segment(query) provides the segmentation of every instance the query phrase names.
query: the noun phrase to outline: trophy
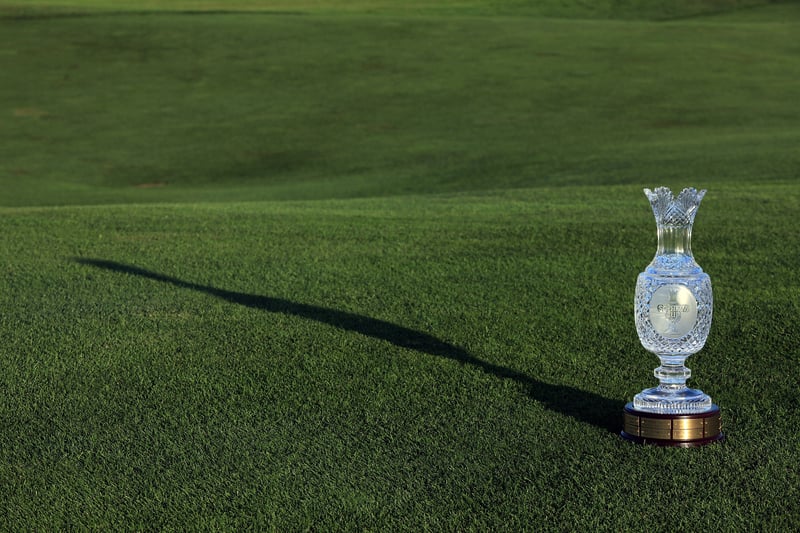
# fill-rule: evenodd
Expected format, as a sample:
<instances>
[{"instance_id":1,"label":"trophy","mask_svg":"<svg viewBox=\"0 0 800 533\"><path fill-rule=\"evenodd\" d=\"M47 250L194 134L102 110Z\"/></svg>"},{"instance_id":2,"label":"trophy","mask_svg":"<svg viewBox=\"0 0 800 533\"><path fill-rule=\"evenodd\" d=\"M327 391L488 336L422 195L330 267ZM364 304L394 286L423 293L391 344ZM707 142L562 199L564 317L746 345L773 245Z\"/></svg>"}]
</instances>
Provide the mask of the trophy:
<instances>
[{"instance_id":1,"label":"trophy","mask_svg":"<svg viewBox=\"0 0 800 533\"><path fill-rule=\"evenodd\" d=\"M684 447L700 446L722 440L720 410L704 392L687 387L686 382L692 373L684 364L686 359L704 346L711 327L713 302L710 278L695 261L691 249L692 227L698 207L706 191L685 187L676 198L668 187L659 187L654 190L643 189L652 207L657 223L658 247L654 259L638 277L634 305L636 329L642 345L660 359L660 366L653 371L660 385L640 391L624 409L624 428L620 436L637 443Z\"/></svg>"}]
</instances>

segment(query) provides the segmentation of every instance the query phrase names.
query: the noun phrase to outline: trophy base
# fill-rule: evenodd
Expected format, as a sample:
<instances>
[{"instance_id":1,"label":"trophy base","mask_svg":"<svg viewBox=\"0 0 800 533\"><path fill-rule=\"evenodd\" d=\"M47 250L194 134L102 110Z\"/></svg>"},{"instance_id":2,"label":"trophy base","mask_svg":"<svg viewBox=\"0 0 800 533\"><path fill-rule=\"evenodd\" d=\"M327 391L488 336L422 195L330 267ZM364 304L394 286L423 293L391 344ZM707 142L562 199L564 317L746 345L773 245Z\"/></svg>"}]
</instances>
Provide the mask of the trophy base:
<instances>
[{"instance_id":1,"label":"trophy base","mask_svg":"<svg viewBox=\"0 0 800 533\"><path fill-rule=\"evenodd\" d=\"M710 410L701 413L681 414L669 414L648 412L635 409L631 401L624 407L624 428L620 435L626 440L642 444L678 447L695 447L722 441L725 437L721 430L721 420L719 407L713 403Z\"/></svg>"}]
</instances>

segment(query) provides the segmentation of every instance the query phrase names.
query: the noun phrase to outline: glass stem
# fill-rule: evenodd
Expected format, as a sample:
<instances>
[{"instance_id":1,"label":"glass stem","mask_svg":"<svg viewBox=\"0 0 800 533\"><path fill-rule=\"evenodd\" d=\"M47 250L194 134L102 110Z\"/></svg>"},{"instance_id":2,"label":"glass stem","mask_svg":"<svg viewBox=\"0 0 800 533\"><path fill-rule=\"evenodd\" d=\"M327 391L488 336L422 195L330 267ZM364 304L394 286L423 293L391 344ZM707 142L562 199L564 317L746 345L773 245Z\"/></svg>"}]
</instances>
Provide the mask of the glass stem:
<instances>
[{"instance_id":1,"label":"glass stem","mask_svg":"<svg viewBox=\"0 0 800 533\"><path fill-rule=\"evenodd\" d=\"M686 356L663 355L659 354L661 365L654 370L654 375L660 381L659 388L666 391L678 391L686 388L686 381L691 377L691 370L684 365Z\"/></svg>"}]
</instances>

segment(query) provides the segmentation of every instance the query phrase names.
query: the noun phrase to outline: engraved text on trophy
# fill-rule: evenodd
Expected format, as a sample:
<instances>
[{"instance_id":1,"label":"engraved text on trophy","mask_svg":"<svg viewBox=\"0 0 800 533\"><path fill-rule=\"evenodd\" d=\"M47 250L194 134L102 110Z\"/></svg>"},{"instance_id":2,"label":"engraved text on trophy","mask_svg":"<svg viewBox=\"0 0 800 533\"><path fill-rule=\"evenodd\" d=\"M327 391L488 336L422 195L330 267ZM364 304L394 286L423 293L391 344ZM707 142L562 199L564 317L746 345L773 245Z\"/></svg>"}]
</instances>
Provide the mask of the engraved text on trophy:
<instances>
[{"instance_id":1,"label":"engraved text on trophy","mask_svg":"<svg viewBox=\"0 0 800 533\"><path fill-rule=\"evenodd\" d=\"M674 339L680 338L690 332L694 327L697 321L697 302L691 291L685 285L672 284L663 286L654 292L650 302L649 311L649 317L655 331L663 337Z\"/></svg>"}]
</instances>

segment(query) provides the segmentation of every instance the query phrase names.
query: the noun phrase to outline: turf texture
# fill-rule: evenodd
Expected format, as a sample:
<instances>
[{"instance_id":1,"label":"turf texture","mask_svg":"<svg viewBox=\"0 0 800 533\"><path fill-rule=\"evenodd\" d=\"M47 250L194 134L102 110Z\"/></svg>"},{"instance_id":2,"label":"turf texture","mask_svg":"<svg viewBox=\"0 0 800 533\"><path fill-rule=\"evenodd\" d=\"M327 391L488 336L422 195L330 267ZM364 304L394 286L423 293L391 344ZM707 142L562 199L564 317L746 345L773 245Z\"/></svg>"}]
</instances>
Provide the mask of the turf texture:
<instances>
[{"instance_id":1,"label":"turf texture","mask_svg":"<svg viewBox=\"0 0 800 533\"><path fill-rule=\"evenodd\" d=\"M796 97L799 92L796 6L788 3L669 21L646 11L554 19L500 5L417 9L372 13L331 3L301 13L181 13L188 3L157 13L144 3L122 13L49 3L51 8L6 8L0 21L0 204L0 523L7 529L196 530L793 530L800 525L798 349L800 188ZM688 360L694 384L722 407L726 443L690 450L641 447L620 440L622 406L652 383L657 360L638 344L632 314L634 280L655 252L655 226L642 186L708 187L695 224L693 246L697 260L713 279L715 321L706 347Z\"/></svg>"}]
</instances>

